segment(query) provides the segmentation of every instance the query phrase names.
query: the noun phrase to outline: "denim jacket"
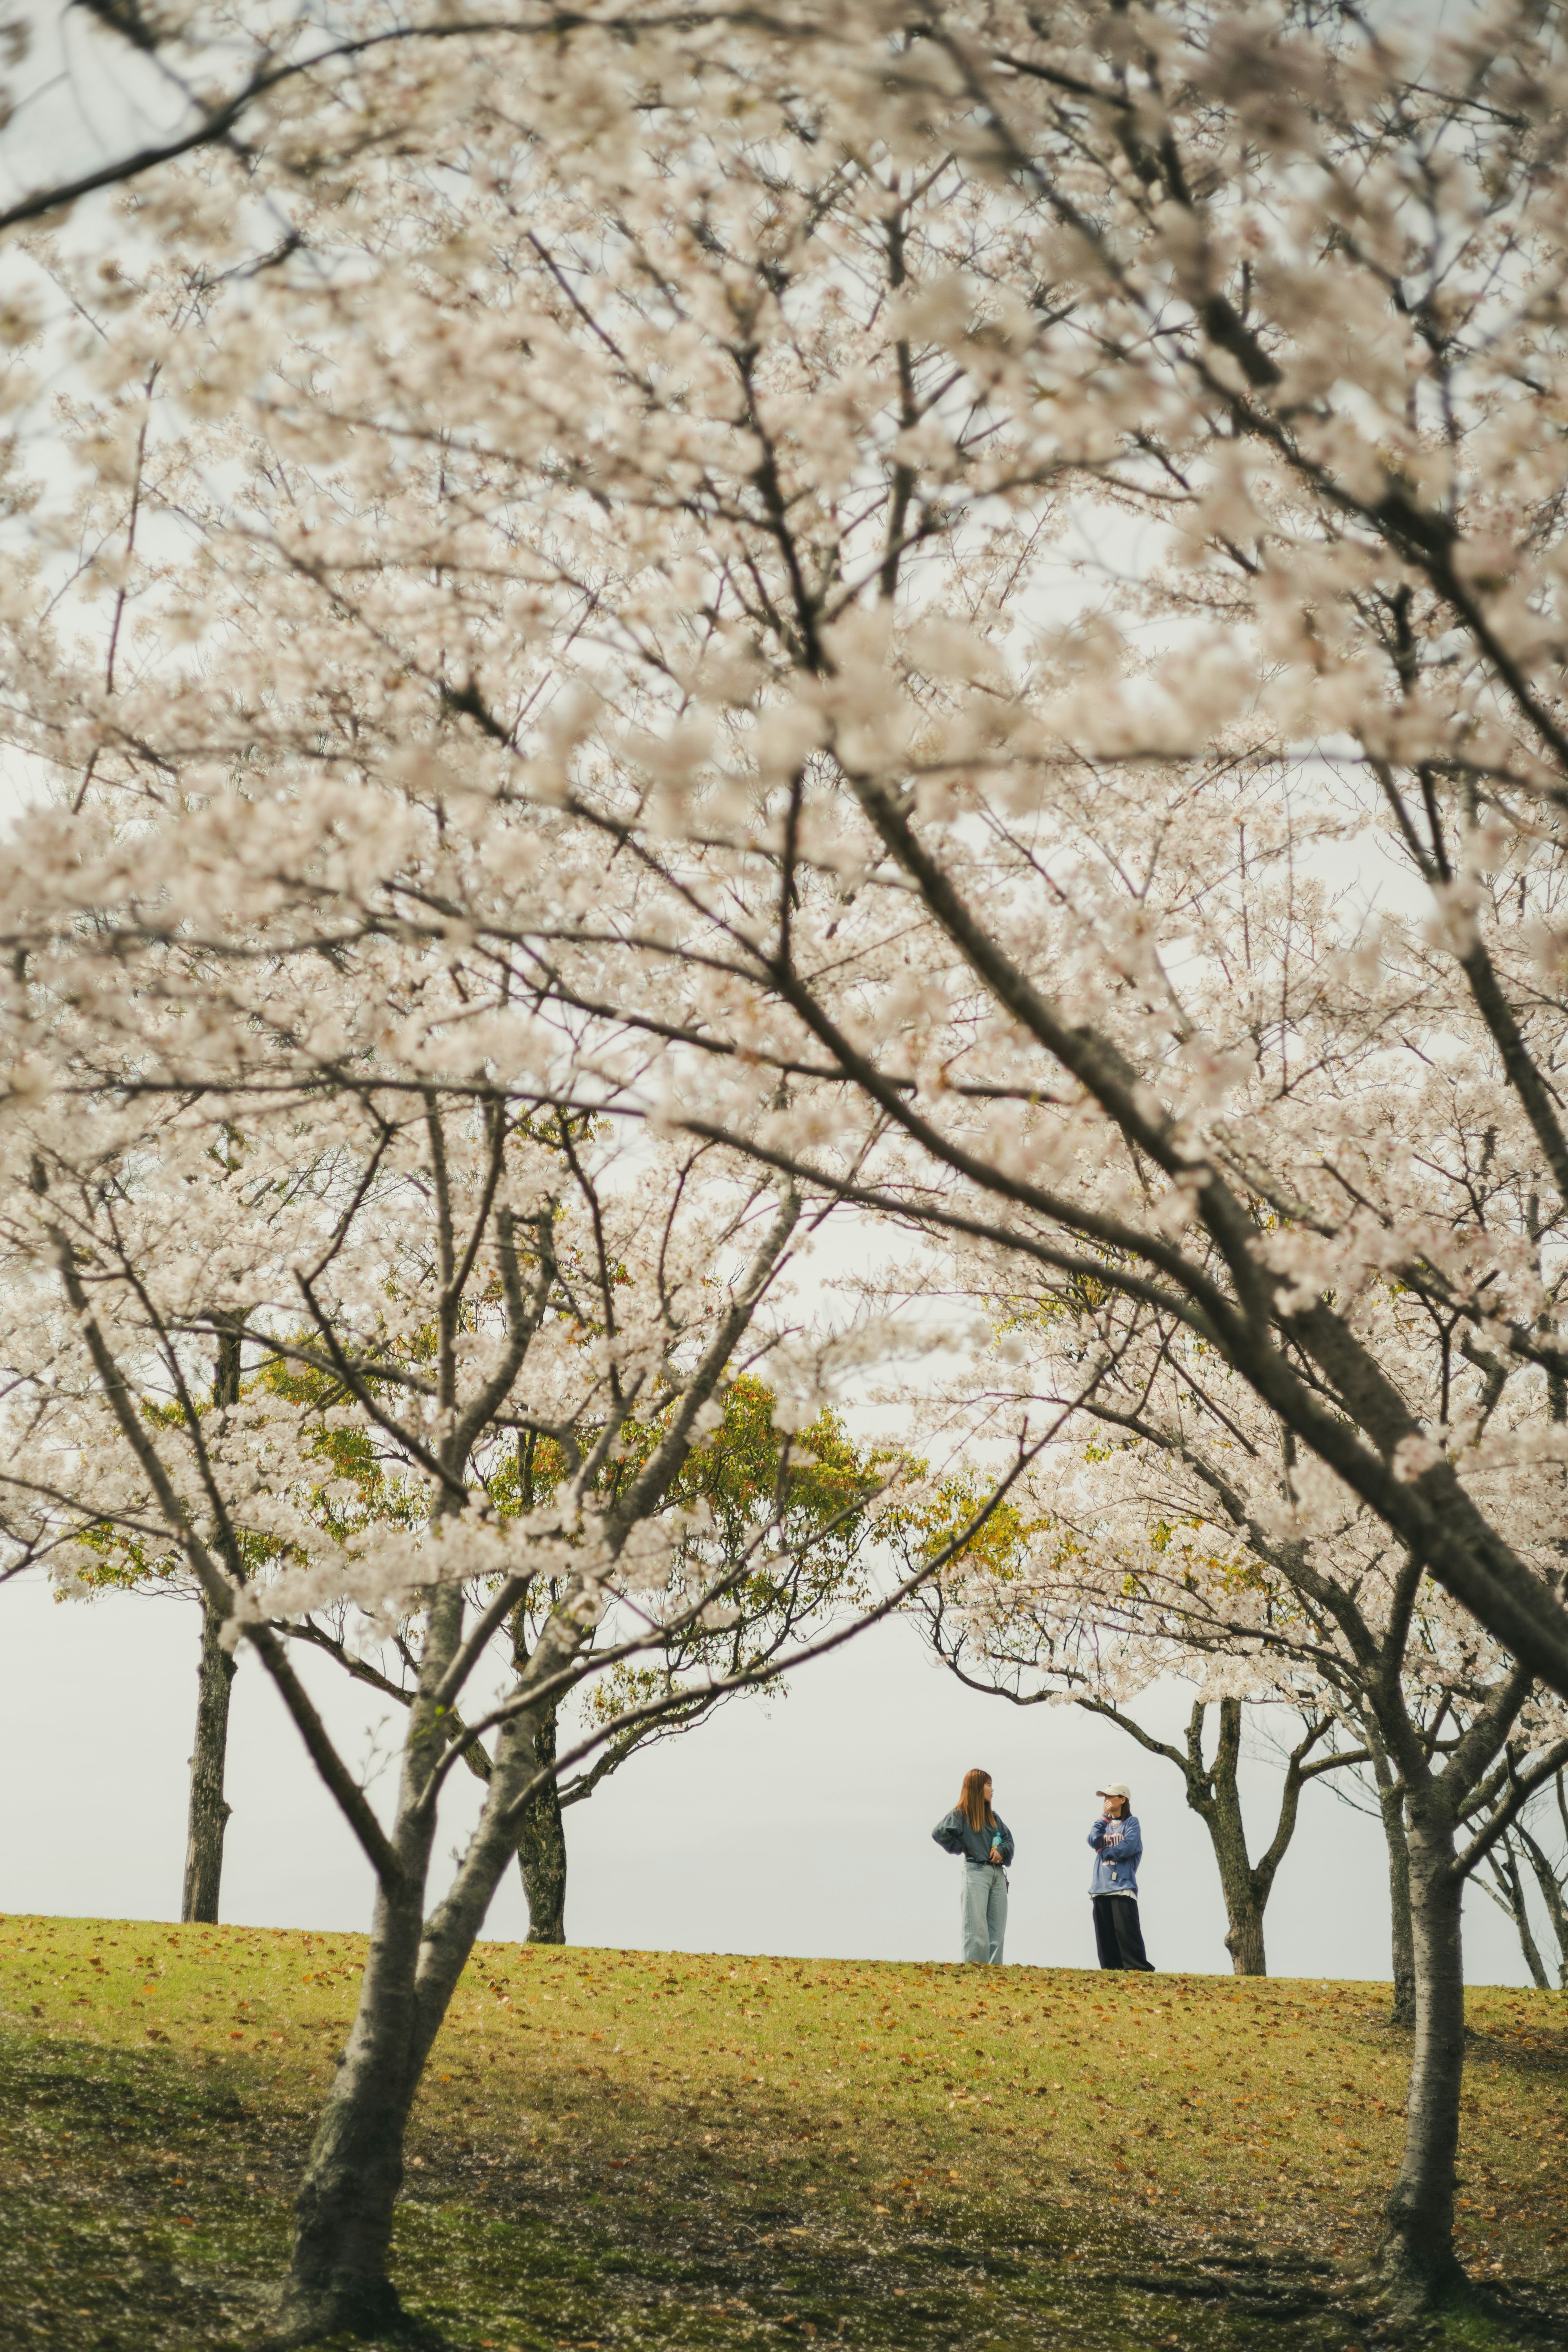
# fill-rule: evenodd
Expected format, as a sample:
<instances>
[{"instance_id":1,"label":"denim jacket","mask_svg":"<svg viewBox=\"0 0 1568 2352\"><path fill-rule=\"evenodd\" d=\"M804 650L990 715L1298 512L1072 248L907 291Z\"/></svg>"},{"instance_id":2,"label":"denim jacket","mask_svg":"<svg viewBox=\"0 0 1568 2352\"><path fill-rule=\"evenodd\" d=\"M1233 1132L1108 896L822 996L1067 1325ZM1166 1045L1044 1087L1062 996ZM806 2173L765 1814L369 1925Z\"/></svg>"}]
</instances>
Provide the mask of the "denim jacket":
<instances>
[{"instance_id":1,"label":"denim jacket","mask_svg":"<svg viewBox=\"0 0 1568 2352\"><path fill-rule=\"evenodd\" d=\"M1102 1816L1095 1821L1088 1835L1088 1843L1097 1853L1089 1890L1091 1895L1138 1895L1136 1867L1142 1852L1141 1830L1137 1818L1130 1814L1116 1822Z\"/></svg>"},{"instance_id":2,"label":"denim jacket","mask_svg":"<svg viewBox=\"0 0 1568 2352\"><path fill-rule=\"evenodd\" d=\"M971 1862L988 1864L993 1832L990 1829L973 1830L961 1812L955 1810L945 1816L932 1832L933 1840L948 1853L963 1855ZM999 1838L1003 1865L1010 1865L1014 1857L1014 1840L1005 1824L996 1815L994 1834Z\"/></svg>"}]
</instances>

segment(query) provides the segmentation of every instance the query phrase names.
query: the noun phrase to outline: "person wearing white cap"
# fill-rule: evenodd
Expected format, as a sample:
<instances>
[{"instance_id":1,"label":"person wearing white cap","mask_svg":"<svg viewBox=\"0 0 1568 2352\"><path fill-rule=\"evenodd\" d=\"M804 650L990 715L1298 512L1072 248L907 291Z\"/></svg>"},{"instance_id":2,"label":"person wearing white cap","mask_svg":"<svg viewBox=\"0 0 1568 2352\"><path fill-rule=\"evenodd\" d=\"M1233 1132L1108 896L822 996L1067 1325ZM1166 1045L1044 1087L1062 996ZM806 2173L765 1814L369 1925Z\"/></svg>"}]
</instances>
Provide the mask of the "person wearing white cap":
<instances>
[{"instance_id":1,"label":"person wearing white cap","mask_svg":"<svg viewBox=\"0 0 1568 2352\"><path fill-rule=\"evenodd\" d=\"M1100 1968L1152 1971L1142 1940L1138 1906L1137 1865L1142 1852L1141 1828L1131 1810L1131 1792L1127 1784L1119 1783L1096 1791L1103 1799L1102 1811L1089 1832L1088 1842L1097 1855L1089 1892Z\"/></svg>"}]
</instances>

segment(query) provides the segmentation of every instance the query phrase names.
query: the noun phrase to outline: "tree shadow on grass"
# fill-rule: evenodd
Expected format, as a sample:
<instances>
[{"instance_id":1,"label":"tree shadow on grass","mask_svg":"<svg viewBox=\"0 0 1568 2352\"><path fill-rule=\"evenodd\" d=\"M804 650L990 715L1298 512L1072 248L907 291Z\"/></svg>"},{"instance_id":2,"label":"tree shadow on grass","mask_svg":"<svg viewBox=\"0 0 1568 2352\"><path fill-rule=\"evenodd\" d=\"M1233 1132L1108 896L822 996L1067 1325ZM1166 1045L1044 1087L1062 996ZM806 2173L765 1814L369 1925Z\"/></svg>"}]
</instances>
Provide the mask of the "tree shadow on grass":
<instances>
[{"instance_id":1,"label":"tree shadow on grass","mask_svg":"<svg viewBox=\"0 0 1568 2352\"><path fill-rule=\"evenodd\" d=\"M1232 2242L1194 2251L1138 2218L1069 2211L1044 2190L1026 2212L970 2199L962 2210L867 2217L819 2210L785 2182L742 2183L723 2174L671 2113L619 2085L601 2114L572 2134L561 2128L559 2096L542 2082L542 2112L506 2129L416 2126L408 2190L399 2208L394 2263L409 2330L369 2340L393 2352L445 2345L453 2352L560 2352L575 2346L612 2352L718 2352L718 2347L812 2342L891 2352L985 2347L1004 2352L1124 2352L1132 2346L1204 2352L1332 2352L1376 2332L1329 2263ZM224 2352L264 2346L313 2115L263 2087L243 2061L199 2062L165 2049L124 2052L85 2042L0 2038L0 2169L7 2221L0 2239L0 2335L9 2352ZM1561 2344L1556 2315L1500 2297L1488 2336L1432 2334L1432 2341ZM641 2161L611 2153L635 2141Z\"/></svg>"}]
</instances>

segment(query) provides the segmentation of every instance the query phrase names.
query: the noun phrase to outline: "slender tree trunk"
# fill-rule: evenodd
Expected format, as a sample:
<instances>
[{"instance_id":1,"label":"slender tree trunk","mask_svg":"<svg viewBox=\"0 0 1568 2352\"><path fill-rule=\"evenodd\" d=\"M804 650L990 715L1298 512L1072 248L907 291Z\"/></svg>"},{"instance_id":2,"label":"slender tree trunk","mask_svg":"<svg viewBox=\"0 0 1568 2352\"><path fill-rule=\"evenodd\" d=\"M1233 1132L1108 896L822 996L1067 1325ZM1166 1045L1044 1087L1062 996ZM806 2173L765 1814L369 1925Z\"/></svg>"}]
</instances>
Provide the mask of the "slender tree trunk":
<instances>
[{"instance_id":1,"label":"slender tree trunk","mask_svg":"<svg viewBox=\"0 0 1568 2352\"><path fill-rule=\"evenodd\" d=\"M224 1793L230 1696L237 1662L220 1642L220 1622L210 1606L204 1602L195 1747L190 1761L188 1833L181 1915L183 1921L216 1924L218 1918L225 1832L231 1811Z\"/></svg>"},{"instance_id":2,"label":"slender tree trunk","mask_svg":"<svg viewBox=\"0 0 1568 2352\"><path fill-rule=\"evenodd\" d=\"M552 1777L531 1798L525 1810L518 1846L518 1861L530 1912L529 1943L564 1945L564 1907L567 1874L567 1853L558 1782ZM557 1709L552 1705L542 1711L533 1744L538 1766L553 1766L556 1755Z\"/></svg>"},{"instance_id":3,"label":"slender tree trunk","mask_svg":"<svg viewBox=\"0 0 1568 2352\"><path fill-rule=\"evenodd\" d=\"M1521 1866L1510 1838L1506 1836L1487 1860L1492 1885L1482 1887L1507 1913L1514 1924L1525 1961L1536 1989L1550 1990L1550 1979L1531 1927Z\"/></svg>"},{"instance_id":4,"label":"slender tree trunk","mask_svg":"<svg viewBox=\"0 0 1568 2352\"><path fill-rule=\"evenodd\" d=\"M1379 2268L1397 2316L1415 2316L1465 2284L1453 2244L1455 2177L1464 2051L1464 1997L1460 1927L1462 1884L1457 1870L1452 1822L1441 1805L1411 1796L1407 1836L1415 1990L1415 2036L1402 2165L1387 2202L1388 2230L1379 2256Z\"/></svg>"},{"instance_id":5,"label":"slender tree trunk","mask_svg":"<svg viewBox=\"0 0 1568 2352\"><path fill-rule=\"evenodd\" d=\"M1227 1697L1219 1702L1220 1728L1214 1762L1208 1767L1206 1801L1194 1807L1205 1822L1219 1873L1228 1923L1225 1942L1237 1976L1267 1976L1263 1911L1247 1851L1237 1779L1243 1716L1241 1701Z\"/></svg>"},{"instance_id":6,"label":"slender tree trunk","mask_svg":"<svg viewBox=\"0 0 1568 2352\"><path fill-rule=\"evenodd\" d=\"M1519 1832L1548 1916L1557 1948L1557 1968L1559 1987L1568 1990L1568 1906L1563 1880L1543 1847L1521 1822ZM1561 1803L1563 1775L1558 1774L1559 1798Z\"/></svg>"},{"instance_id":7,"label":"slender tree trunk","mask_svg":"<svg viewBox=\"0 0 1568 2352\"><path fill-rule=\"evenodd\" d=\"M1405 1821L1404 1792L1395 1783L1385 1759L1379 1754L1374 1759L1378 1780L1379 1801L1385 1838L1390 1896L1391 1945L1394 1998L1391 2021L1395 2027L1411 2028L1415 2022L1415 1969L1411 1903L1410 1860Z\"/></svg>"},{"instance_id":8,"label":"slender tree trunk","mask_svg":"<svg viewBox=\"0 0 1568 2352\"><path fill-rule=\"evenodd\" d=\"M184 1922L215 1924L218 1921L225 1833L231 1809L224 1797L231 1688L238 1662L220 1642L220 1622L204 1599L196 1720L190 1771L187 1847L180 1916ZM228 1317L219 1330L213 1393L214 1405L223 1411L237 1403L241 1392L242 1367L238 1318ZM239 1562L227 1561L231 1574L238 1573Z\"/></svg>"},{"instance_id":9,"label":"slender tree trunk","mask_svg":"<svg viewBox=\"0 0 1568 2352\"><path fill-rule=\"evenodd\" d=\"M1225 1945L1231 1957L1233 1972L1238 1976L1262 1977L1268 1975L1262 1909L1255 1896L1238 1808L1233 1819L1228 1809L1217 1801L1205 1818L1219 1873L1228 1921Z\"/></svg>"},{"instance_id":10,"label":"slender tree trunk","mask_svg":"<svg viewBox=\"0 0 1568 2352\"><path fill-rule=\"evenodd\" d=\"M418 2081L417 1974L436 1811L418 1801L444 1743L431 1696L460 1640L463 1607L460 1591L438 1591L428 1611L419 1691L411 1708L392 1843L403 1874L399 1885L378 1885L355 2019L318 2126L296 2205L296 2234L279 2315L286 2342L303 2343L337 2332L367 2333L398 2324L402 2307L386 2269L393 2215L403 2176L403 2146L408 2116Z\"/></svg>"},{"instance_id":11,"label":"slender tree trunk","mask_svg":"<svg viewBox=\"0 0 1568 2352\"><path fill-rule=\"evenodd\" d=\"M421 1916L437 1815L417 1800L447 1733L428 1697L457 1650L462 1621L460 1595L442 1592L433 1605L418 1697L411 1713L393 1843L405 1874L400 1888L378 1892L357 2012L345 2053L320 2120L297 2203L295 2241L279 2313L281 2342L298 2346L342 2332L373 2333L398 2325L401 2306L387 2267L395 2202L404 2177L403 2140L424 2067L501 1875L517 1848L517 1826L505 1816L535 1771L537 1722L526 1712L512 1719L499 1737L483 1811L449 1895L426 1921ZM569 1622L553 1617L529 1664L534 1681L555 1673L584 1637Z\"/></svg>"}]
</instances>

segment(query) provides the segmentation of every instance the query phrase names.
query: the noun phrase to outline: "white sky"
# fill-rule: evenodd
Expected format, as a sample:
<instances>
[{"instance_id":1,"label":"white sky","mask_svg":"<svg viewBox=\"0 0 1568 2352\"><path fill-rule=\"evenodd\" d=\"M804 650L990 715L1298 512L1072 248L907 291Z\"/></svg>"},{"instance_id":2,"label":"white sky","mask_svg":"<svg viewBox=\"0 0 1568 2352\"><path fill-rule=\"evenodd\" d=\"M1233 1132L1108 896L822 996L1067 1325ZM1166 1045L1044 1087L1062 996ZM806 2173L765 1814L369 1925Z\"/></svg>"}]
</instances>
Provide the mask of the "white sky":
<instances>
[{"instance_id":1,"label":"white sky","mask_svg":"<svg viewBox=\"0 0 1568 2352\"><path fill-rule=\"evenodd\" d=\"M736 1702L697 1733L639 1758L566 1820L571 1863L566 1929L575 1944L899 1959L957 1959L958 1867L929 1838L973 1763L994 1772L998 1809L1016 1834L1007 1958L1037 1965L1093 1965L1086 1843L1097 1780L1127 1779L1144 1830L1142 1914L1151 1956L1161 1968L1226 1973L1223 1906L1205 1831L1187 1809L1176 1770L1078 1710L1022 1710L964 1691L930 1661L912 1625L889 1624L802 1672L789 1697ZM0 1585L6 1706L0 1719L0 1781L11 1793L0 1850L0 1911L171 1919L178 1915L199 1633L194 1603L126 1595L57 1604L38 1580ZM234 1693L224 1916L233 1922L358 1930L370 1919L370 1875L254 1658L244 1657ZM1266 1920L1274 1974L1387 1978L1387 1906L1380 1829L1318 1788L1311 1790ZM323 1660L295 1656L352 1762L362 1762L384 1706ZM1511 1926L1474 1890L1467 1902L1467 1969L1473 1982L1528 1982ZM1277 1774L1261 1762L1247 1771L1253 1845L1267 1843ZM514 1872L495 1902L489 1933L520 1937L527 1915ZM437 1845L448 1856L478 1797L458 1790ZM1170 1737L1185 1715L1180 1694L1170 1690L1147 1717ZM391 1801L391 1769L374 1785L378 1803Z\"/></svg>"}]
</instances>

